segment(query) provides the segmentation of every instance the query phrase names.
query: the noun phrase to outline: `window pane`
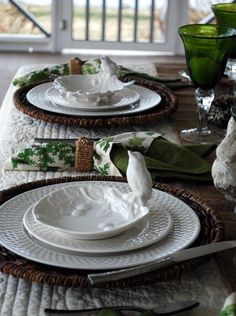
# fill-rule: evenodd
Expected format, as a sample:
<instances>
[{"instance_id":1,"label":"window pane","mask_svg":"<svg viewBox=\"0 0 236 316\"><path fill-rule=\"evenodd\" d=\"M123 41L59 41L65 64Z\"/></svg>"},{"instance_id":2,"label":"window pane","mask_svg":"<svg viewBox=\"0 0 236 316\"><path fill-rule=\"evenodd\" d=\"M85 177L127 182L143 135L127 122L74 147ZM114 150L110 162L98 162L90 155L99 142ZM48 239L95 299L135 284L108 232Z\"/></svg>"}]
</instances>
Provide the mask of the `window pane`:
<instances>
[{"instance_id":1,"label":"window pane","mask_svg":"<svg viewBox=\"0 0 236 316\"><path fill-rule=\"evenodd\" d=\"M108 41L117 41L118 37L118 16L119 0L114 0L112 1L107 1L106 10L106 15L105 34L105 40Z\"/></svg>"},{"instance_id":2,"label":"window pane","mask_svg":"<svg viewBox=\"0 0 236 316\"><path fill-rule=\"evenodd\" d=\"M150 36L150 28L151 8L151 1L139 1L138 20L137 34L137 38L139 42L149 42Z\"/></svg>"},{"instance_id":3,"label":"window pane","mask_svg":"<svg viewBox=\"0 0 236 316\"><path fill-rule=\"evenodd\" d=\"M150 1L140 1L140 7L138 17L138 42L156 42L161 41L165 39L166 21L168 5L168 1L164 0L154 0L156 1L148 0Z\"/></svg>"},{"instance_id":4,"label":"window pane","mask_svg":"<svg viewBox=\"0 0 236 316\"><path fill-rule=\"evenodd\" d=\"M73 3L73 14L72 35L73 39L81 40L85 40L86 35L85 31L86 27L86 0L74 0Z\"/></svg>"},{"instance_id":5,"label":"window pane","mask_svg":"<svg viewBox=\"0 0 236 316\"><path fill-rule=\"evenodd\" d=\"M133 0L127 0L122 2L122 11L121 30L121 41L124 42L130 42L134 41L135 18L135 1Z\"/></svg>"},{"instance_id":6,"label":"window pane","mask_svg":"<svg viewBox=\"0 0 236 316\"><path fill-rule=\"evenodd\" d=\"M78 40L97 40L129 42L146 42L163 40L166 24L166 15L168 4L168 0L115 0L111 1L107 0L73 0L73 23L72 27L73 33L73 39Z\"/></svg>"},{"instance_id":7,"label":"window pane","mask_svg":"<svg viewBox=\"0 0 236 316\"><path fill-rule=\"evenodd\" d=\"M201 22L201 20L205 18L213 13L211 9L211 5L213 4L220 3L232 2L232 0L189 0L188 20L190 24Z\"/></svg>"},{"instance_id":8,"label":"window pane","mask_svg":"<svg viewBox=\"0 0 236 316\"><path fill-rule=\"evenodd\" d=\"M23 0L16 2L19 4L20 8L6 0L0 0L0 33L5 34L43 34L51 32L51 0ZM30 19L30 16L34 21L33 23Z\"/></svg>"},{"instance_id":9,"label":"window pane","mask_svg":"<svg viewBox=\"0 0 236 316\"><path fill-rule=\"evenodd\" d=\"M76 40L85 40L85 39L93 41L97 41L101 40L102 36L102 0L89 0L91 1L81 0L73 0L73 23L72 28L73 32L72 37ZM87 4L88 1L88 5Z\"/></svg>"},{"instance_id":10,"label":"window pane","mask_svg":"<svg viewBox=\"0 0 236 316\"><path fill-rule=\"evenodd\" d=\"M102 22L102 0L90 0L90 14L89 35L89 39L92 40L101 40Z\"/></svg>"}]
</instances>

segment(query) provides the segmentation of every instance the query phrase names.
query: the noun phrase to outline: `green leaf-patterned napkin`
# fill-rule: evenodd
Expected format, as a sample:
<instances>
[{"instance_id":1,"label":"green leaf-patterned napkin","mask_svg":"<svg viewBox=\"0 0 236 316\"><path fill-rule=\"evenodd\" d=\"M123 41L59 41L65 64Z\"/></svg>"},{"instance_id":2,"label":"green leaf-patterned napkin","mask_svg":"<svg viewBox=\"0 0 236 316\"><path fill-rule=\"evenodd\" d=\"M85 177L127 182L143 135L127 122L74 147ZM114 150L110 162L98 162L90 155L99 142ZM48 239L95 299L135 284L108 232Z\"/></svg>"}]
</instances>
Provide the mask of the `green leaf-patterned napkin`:
<instances>
[{"instance_id":1,"label":"green leaf-patterned napkin","mask_svg":"<svg viewBox=\"0 0 236 316\"><path fill-rule=\"evenodd\" d=\"M60 76L69 75L69 64L60 64L55 66L47 67L34 71L28 73L24 75L14 79L13 85L20 87L30 84L38 82L44 80L52 80ZM164 78L160 76L151 76L147 74L138 72L122 67L121 66L117 74L119 78L132 75L139 79L145 79L157 82L160 82L168 86L172 89L176 89L192 85L190 83L182 82L180 78ZM82 68L82 74L94 74L100 71L101 58L95 58L84 62Z\"/></svg>"},{"instance_id":2,"label":"green leaf-patterned napkin","mask_svg":"<svg viewBox=\"0 0 236 316\"><path fill-rule=\"evenodd\" d=\"M236 316L236 292L233 292L230 296L226 298L224 305L220 313L220 316Z\"/></svg>"},{"instance_id":3,"label":"green leaf-patterned napkin","mask_svg":"<svg viewBox=\"0 0 236 316\"><path fill-rule=\"evenodd\" d=\"M57 77L62 76L69 75L69 65L67 64L60 64L62 65L57 65L49 67L45 67L45 68L33 71L30 72L13 80L13 85L20 87L30 84L45 80L52 80L56 78Z\"/></svg>"},{"instance_id":4,"label":"green leaf-patterned napkin","mask_svg":"<svg viewBox=\"0 0 236 316\"><path fill-rule=\"evenodd\" d=\"M124 133L109 137L103 138L95 142L93 147L94 151L92 159L93 169L104 175L122 176L126 174L126 170L128 163L128 150L137 151L141 152L145 156L146 165L154 180L161 178L176 178L190 180L211 181L211 164L205 157L214 150L216 146L207 144L181 146L166 140L158 133L150 131L148 132L132 132ZM74 168L76 147L75 144L63 143L51 143L47 144L42 144L38 147L27 148L22 150L15 154L5 161L4 166L4 170L36 170L45 171L68 170Z\"/></svg>"}]
</instances>

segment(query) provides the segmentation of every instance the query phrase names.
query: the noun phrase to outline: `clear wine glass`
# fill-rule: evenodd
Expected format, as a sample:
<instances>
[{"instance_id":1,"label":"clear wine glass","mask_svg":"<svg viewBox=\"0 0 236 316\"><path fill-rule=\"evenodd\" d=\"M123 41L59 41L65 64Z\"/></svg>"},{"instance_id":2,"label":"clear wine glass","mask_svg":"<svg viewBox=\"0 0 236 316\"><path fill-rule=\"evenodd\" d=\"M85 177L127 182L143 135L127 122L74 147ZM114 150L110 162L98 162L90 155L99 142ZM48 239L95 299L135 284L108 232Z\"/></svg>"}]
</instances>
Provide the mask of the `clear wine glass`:
<instances>
[{"instance_id":1,"label":"clear wine glass","mask_svg":"<svg viewBox=\"0 0 236 316\"><path fill-rule=\"evenodd\" d=\"M218 135L209 129L207 125L207 116L212 102L214 98L214 88L223 75L226 65L229 53L236 35L236 29L215 25L197 24L196 24L182 26L177 30L184 44L187 67L191 80L196 88L195 95L197 104L199 121L199 125L197 128L181 130L180 136L185 140L196 143L202 143L217 142L220 140Z\"/></svg>"}]
</instances>

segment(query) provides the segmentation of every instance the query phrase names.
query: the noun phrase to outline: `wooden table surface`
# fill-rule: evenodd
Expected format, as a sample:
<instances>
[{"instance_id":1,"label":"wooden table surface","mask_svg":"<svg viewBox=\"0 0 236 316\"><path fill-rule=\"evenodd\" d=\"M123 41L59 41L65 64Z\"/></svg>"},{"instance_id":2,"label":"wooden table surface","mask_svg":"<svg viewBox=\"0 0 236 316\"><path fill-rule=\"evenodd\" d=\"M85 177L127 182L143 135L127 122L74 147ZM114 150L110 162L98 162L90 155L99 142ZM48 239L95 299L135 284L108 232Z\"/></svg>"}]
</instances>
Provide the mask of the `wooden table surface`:
<instances>
[{"instance_id":1,"label":"wooden table surface","mask_svg":"<svg viewBox=\"0 0 236 316\"><path fill-rule=\"evenodd\" d=\"M225 239L230 240L236 240L236 213L233 212L234 207L234 203L226 200L223 194L216 190L212 184L202 184L190 182L186 183L182 182L179 185L198 197L205 202L220 214L225 223ZM179 131L184 128L197 127L197 109L194 96L195 88L182 88L174 91L175 95L178 97L179 103L177 111L171 115L170 120L175 128ZM226 278L233 290L236 290L236 249L235 249L222 252L216 255L216 259L221 267ZM173 76L177 74L179 70L186 69L186 65L182 63L167 63L155 65L159 74L165 76L169 75ZM216 95L226 94L230 89L229 84L221 83L215 88Z\"/></svg>"}]
</instances>

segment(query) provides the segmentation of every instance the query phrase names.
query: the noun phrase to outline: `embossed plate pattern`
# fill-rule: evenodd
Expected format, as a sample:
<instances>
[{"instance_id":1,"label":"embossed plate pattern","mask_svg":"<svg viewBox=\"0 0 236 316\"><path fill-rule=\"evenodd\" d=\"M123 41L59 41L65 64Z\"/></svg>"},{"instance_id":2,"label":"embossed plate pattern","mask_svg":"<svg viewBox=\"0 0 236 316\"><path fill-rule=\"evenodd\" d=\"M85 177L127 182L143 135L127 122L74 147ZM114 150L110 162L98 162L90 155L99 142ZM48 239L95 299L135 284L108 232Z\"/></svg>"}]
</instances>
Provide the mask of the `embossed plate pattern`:
<instances>
[{"instance_id":1,"label":"embossed plate pattern","mask_svg":"<svg viewBox=\"0 0 236 316\"><path fill-rule=\"evenodd\" d=\"M105 111L103 110L112 111L116 108L116 110L120 108L129 106L138 102L140 98L139 94L133 89L126 89L122 92L118 92L112 97L109 106L105 103L100 102L99 105L93 106L92 105L88 106L84 106L81 104L77 103L73 105L57 92L59 91L53 87L51 87L45 91L45 96L47 100L51 102L57 106L57 105L70 108L79 110L92 111ZM33 101L34 100L32 94L37 93L37 89L33 88L27 95L28 100L31 102L30 99L30 95Z\"/></svg>"},{"instance_id":2,"label":"embossed plate pattern","mask_svg":"<svg viewBox=\"0 0 236 316\"><path fill-rule=\"evenodd\" d=\"M149 209L144 206L129 202L123 195L123 191L108 187L101 185L93 185L85 183L79 185L75 185L57 190L44 197L34 204L32 212L36 221L62 234L67 238L84 239L101 239L115 236L120 234L141 222L149 214Z\"/></svg>"},{"instance_id":3,"label":"embossed plate pattern","mask_svg":"<svg viewBox=\"0 0 236 316\"><path fill-rule=\"evenodd\" d=\"M177 198L167 193L153 189L152 199L148 202L148 208L153 209L160 208L169 212L173 220L173 226L166 238L150 246L130 252L111 254L94 254L78 253L80 254L68 253L55 249L51 249L37 243L26 235L23 224L23 217L26 210L46 194L64 186L72 185L69 183L63 183L54 185L42 187L34 190L28 191L15 197L3 204L0 208L0 243L9 250L23 257L31 260L49 265L65 268L92 270L96 270L111 269L129 267L150 262L154 260L160 259L188 246L193 242L199 233L200 225L198 217L189 206ZM102 185L113 186L129 191L128 183L106 182L102 182ZM99 181L93 181L93 183L99 184Z\"/></svg>"},{"instance_id":4,"label":"embossed plate pattern","mask_svg":"<svg viewBox=\"0 0 236 316\"><path fill-rule=\"evenodd\" d=\"M27 93L27 98L30 103L39 108L48 111L56 113L77 116L93 117L102 116L121 116L129 114L133 114L145 111L150 109L156 106L161 102L161 98L159 94L147 88L135 85L128 88L137 92L140 96L140 102L136 105L119 109L106 111L107 110L99 111L80 110L78 109L65 107L54 104L47 100L45 96L45 92L53 83L46 83L35 87Z\"/></svg>"},{"instance_id":5,"label":"embossed plate pattern","mask_svg":"<svg viewBox=\"0 0 236 316\"><path fill-rule=\"evenodd\" d=\"M40 241L55 247L73 251L91 253L109 253L127 251L145 247L154 243L166 237L172 227L172 218L168 212L161 209L159 210L151 210L147 219L121 234L112 238L108 238L100 240L75 240L71 238L65 238L61 234L56 232L42 224L38 223L34 218L32 211L32 205L24 214L23 222L25 227L29 234Z\"/></svg>"}]
</instances>

